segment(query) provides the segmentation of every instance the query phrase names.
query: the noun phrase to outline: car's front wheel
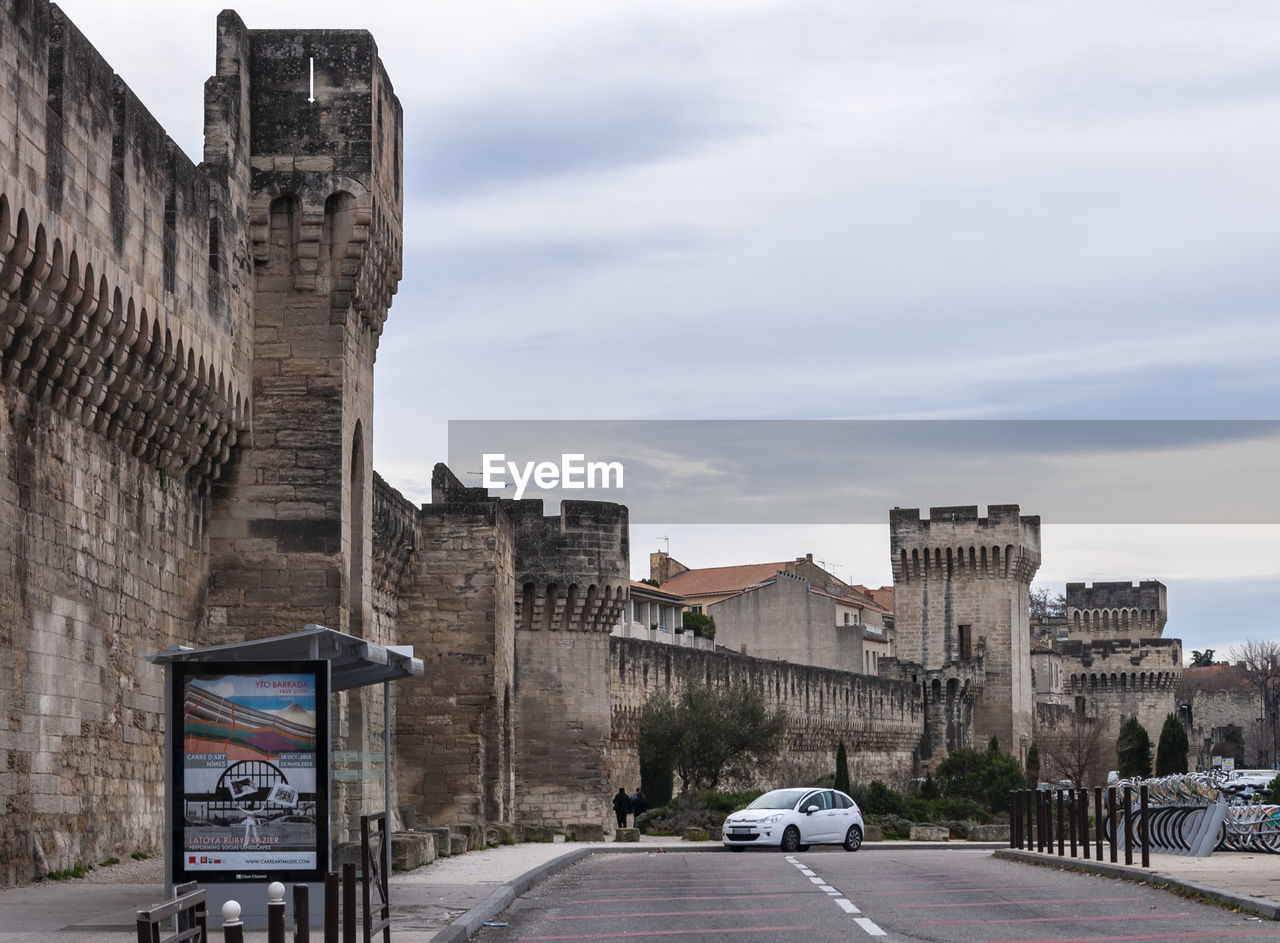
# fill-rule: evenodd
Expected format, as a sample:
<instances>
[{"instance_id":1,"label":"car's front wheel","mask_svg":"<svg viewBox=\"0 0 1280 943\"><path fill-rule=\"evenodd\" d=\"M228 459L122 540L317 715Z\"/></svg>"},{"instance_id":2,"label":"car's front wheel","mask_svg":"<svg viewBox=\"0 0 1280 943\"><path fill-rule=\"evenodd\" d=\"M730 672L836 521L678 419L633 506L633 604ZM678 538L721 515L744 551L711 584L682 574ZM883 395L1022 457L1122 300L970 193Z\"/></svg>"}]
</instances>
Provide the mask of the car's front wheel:
<instances>
[{"instance_id":1,"label":"car's front wheel","mask_svg":"<svg viewBox=\"0 0 1280 943\"><path fill-rule=\"evenodd\" d=\"M856 852L860 848L862 841L862 831L856 824L850 826L846 833L843 844L845 850L851 852Z\"/></svg>"},{"instance_id":2,"label":"car's front wheel","mask_svg":"<svg viewBox=\"0 0 1280 943\"><path fill-rule=\"evenodd\" d=\"M788 854L795 853L800 850L801 842L801 838L799 830L794 826L788 826L781 837L780 846L781 851Z\"/></svg>"}]
</instances>

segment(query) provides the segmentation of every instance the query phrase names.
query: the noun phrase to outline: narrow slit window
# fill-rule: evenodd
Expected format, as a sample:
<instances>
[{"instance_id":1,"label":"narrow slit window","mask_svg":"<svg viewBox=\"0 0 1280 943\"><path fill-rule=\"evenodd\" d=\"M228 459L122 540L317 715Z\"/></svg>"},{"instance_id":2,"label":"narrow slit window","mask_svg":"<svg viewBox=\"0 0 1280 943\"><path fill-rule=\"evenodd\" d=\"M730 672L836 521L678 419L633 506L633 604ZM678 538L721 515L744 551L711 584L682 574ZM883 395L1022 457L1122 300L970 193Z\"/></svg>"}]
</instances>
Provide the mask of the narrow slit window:
<instances>
[{"instance_id":1,"label":"narrow slit window","mask_svg":"<svg viewBox=\"0 0 1280 943\"><path fill-rule=\"evenodd\" d=\"M312 103L315 101L315 62L314 57L310 57L309 62L309 94L308 101Z\"/></svg>"}]
</instances>

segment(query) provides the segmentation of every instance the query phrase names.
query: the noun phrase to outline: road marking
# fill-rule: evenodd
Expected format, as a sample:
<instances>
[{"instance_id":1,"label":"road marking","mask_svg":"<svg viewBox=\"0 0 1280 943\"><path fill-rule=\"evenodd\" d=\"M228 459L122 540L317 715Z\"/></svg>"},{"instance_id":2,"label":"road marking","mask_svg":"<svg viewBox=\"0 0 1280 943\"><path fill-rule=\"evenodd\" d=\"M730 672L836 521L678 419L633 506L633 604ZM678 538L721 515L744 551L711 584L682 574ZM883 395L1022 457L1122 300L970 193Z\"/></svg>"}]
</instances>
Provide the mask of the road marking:
<instances>
[{"instance_id":1,"label":"road marking","mask_svg":"<svg viewBox=\"0 0 1280 943\"><path fill-rule=\"evenodd\" d=\"M705 936L708 931L704 928L684 930L650 930L574 935L546 935L521 937L521 941L553 941L611 939L637 937L691 935L696 936ZM722 928L714 931L716 935L740 933L755 933L793 931L811 931L815 929L810 925L732 928Z\"/></svg>"},{"instance_id":2,"label":"road marking","mask_svg":"<svg viewBox=\"0 0 1280 943\"><path fill-rule=\"evenodd\" d=\"M646 918L663 917L754 914L777 913L802 913L802 908L794 907L792 908L758 908L748 909L647 912L643 914L627 913L565 915L546 917L548 921L589 920L608 919L629 919L641 916Z\"/></svg>"},{"instance_id":3,"label":"road marking","mask_svg":"<svg viewBox=\"0 0 1280 943\"><path fill-rule=\"evenodd\" d=\"M862 914L858 907L845 897L840 896L840 891L826 883L826 881L793 857L789 857L785 860L797 867L804 875L809 876L809 880L822 890L831 896L835 903L846 913L851 915ZM853 921L870 936L883 936L887 935L885 931L867 917L855 916Z\"/></svg>"}]
</instances>

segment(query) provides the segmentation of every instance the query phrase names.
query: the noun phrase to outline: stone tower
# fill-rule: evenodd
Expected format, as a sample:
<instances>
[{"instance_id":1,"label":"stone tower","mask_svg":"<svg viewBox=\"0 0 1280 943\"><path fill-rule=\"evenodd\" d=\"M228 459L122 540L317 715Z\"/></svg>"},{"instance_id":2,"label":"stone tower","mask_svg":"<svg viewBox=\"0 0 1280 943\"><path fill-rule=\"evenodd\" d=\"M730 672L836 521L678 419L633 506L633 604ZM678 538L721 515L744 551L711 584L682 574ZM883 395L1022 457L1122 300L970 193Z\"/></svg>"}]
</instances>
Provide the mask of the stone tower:
<instances>
[{"instance_id":1,"label":"stone tower","mask_svg":"<svg viewBox=\"0 0 1280 943\"><path fill-rule=\"evenodd\" d=\"M1040 517L1020 515L1017 505L989 506L987 518L979 518L977 506L932 508L929 519L920 519L919 509L895 509L890 513L892 562L895 587L895 616L899 662L916 665L924 673L944 671L981 660L984 681L973 703L973 736L980 746L994 734L1002 748L1022 758L1031 742L1034 694L1029 653L1029 585L1040 564Z\"/></svg>"},{"instance_id":2,"label":"stone tower","mask_svg":"<svg viewBox=\"0 0 1280 943\"><path fill-rule=\"evenodd\" d=\"M1066 583L1067 620L1071 637L1139 640L1160 638L1167 621L1167 592L1164 584L1156 580L1144 580L1135 585L1128 581L1116 582Z\"/></svg>"},{"instance_id":3,"label":"stone tower","mask_svg":"<svg viewBox=\"0 0 1280 943\"><path fill-rule=\"evenodd\" d=\"M609 799L621 783L608 783L606 775L611 729L611 703L609 693L609 635L628 600L629 574L628 510L625 506L600 502L562 501L559 515L544 517L542 500L502 501L515 526L515 687L517 712L515 809L517 822L528 824L606 823Z\"/></svg>"},{"instance_id":4,"label":"stone tower","mask_svg":"<svg viewBox=\"0 0 1280 943\"><path fill-rule=\"evenodd\" d=\"M231 187L242 187L246 219L226 231L247 235L246 243L217 247L231 267L252 267L252 423L237 461L215 488L208 603L211 635L225 625L226 640L295 631L310 622L361 635L370 623L373 368L378 341L400 273L402 115L371 36L365 31L250 30L229 10L218 17L217 72L207 85L205 163L226 166Z\"/></svg>"}]
</instances>

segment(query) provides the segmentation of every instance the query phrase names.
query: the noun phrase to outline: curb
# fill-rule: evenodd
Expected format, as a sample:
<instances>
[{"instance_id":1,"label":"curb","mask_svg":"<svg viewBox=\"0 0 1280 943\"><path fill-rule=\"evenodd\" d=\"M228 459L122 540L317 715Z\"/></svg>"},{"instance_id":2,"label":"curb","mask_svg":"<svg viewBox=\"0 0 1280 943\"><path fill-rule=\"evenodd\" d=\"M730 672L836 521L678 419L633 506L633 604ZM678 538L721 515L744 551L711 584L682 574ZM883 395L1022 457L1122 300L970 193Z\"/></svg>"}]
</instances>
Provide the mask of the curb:
<instances>
[{"instance_id":1,"label":"curb","mask_svg":"<svg viewBox=\"0 0 1280 943\"><path fill-rule=\"evenodd\" d=\"M1280 921L1280 903L1273 901L1232 892L1189 881L1161 872L1144 870L1140 868L1082 859L1060 858L1005 847L993 853L996 858L1107 876L1204 898L1209 901L1248 912L1268 920Z\"/></svg>"},{"instance_id":2,"label":"curb","mask_svg":"<svg viewBox=\"0 0 1280 943\"><path fill-rule=\"evenodd\" d=\"M536 867L500 887L482 902L462 915L431 938L431 943L460 943L470 938L487 922L507 908L517 898L533 887L588 856L599 854L636 854L685 853L689 852L710 853L728 852L721 842L695 842L686 847L682 846L602 843L599 847L577 849ZM947 846L954 847L1001 849L1005 847L1003 843L954 841L950 842L865 842L860 850L867 851L882 848L886 850L901 850L913 848L924 850Z\"/></svg>"}]
</instances>

